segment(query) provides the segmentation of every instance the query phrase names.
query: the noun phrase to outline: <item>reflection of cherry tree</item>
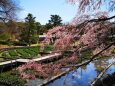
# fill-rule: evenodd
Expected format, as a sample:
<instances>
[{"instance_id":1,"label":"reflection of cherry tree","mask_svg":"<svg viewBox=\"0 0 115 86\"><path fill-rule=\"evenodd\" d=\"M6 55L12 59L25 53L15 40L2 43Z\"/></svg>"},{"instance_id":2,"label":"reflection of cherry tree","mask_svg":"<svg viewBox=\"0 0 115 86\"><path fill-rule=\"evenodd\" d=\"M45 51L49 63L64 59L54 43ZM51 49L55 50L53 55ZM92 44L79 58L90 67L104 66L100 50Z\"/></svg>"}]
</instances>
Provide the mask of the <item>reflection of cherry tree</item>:
<instances>
[{"instance_id":1,"label":"reflection of cherry tree","mask_svg":"<svg viewBox=\"0 0 115 86\"><path fill-rule=\"evenodd\" d=\"M96 61L94 61L94 64L98 73L100 73L102 71L109 65L108 58L104 58L106 59L100 59Z\"/></svg>"}]
</instances>

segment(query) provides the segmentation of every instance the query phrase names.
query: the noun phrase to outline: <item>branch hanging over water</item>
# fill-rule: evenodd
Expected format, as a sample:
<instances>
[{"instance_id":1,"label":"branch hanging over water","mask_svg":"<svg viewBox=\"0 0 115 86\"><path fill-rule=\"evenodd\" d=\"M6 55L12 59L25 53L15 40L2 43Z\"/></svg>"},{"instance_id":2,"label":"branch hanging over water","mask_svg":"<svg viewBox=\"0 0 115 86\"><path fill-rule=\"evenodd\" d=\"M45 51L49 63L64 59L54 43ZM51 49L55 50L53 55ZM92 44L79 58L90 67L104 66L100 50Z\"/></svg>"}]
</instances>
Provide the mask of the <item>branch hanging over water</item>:
<instances>
[{"instance_id":1,"label":"branch hanging over water","mask_svg":"<svg viewBox=\"0 0 115 86\"><path fill-rule=\"evenodd\" d=\"M97 56L109 48L114 44L115 44L115 42L112 43L102 50L96 54L92 56L90 60L84 62L76 65L70 65L65 67L65 68L68 67L79 67L85 65L89 63L95 59L96 59Z\"/></svg>"},{"instance_id":2,"label":"branch hanging over water","mask_svg":"<svg viewBox=\"0 0 115 86\"><path fill-rule=\"evenodd\" d=\"M101 72L98 76L92 83L90 86L94 86L99 79L103 76L107 69L108 70L114 63L115 65L115 62L112 63Z\"/></svg>"}]
</instances>

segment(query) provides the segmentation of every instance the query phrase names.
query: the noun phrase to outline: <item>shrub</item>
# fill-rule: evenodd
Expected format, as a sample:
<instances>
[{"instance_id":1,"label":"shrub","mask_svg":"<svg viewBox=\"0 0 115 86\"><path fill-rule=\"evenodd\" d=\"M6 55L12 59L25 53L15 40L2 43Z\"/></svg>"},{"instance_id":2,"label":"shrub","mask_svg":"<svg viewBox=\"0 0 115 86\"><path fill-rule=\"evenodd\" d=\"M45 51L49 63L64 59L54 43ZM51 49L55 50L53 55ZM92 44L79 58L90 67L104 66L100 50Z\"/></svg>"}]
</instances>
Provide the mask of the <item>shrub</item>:
<instances>
[{"instance_id":1,"label":"shrub","mask_svg":"<svg viewBox=\"0 0 115 86\"><path fill-rule=\"evenodd\" d=\"M13 40L13 45L16 46L27 46L27 43L23 42L18 41L20 42L14 41Z\"/></svg>"},{"instance_id":2,"label":"shrub","mask_svg":"<svg viewBox=\"0 0 115 86\"><path fill-rule=\"evenodd\" d=\"M10 55L11 56L18 56L18 54L19 53L15 52L15 50L10 50L8 51Z\"/></svg>"},{"instance_id":3,"label":"shrub","mask_svg":"<svg viewBox=\"0 0 115 86\"><path fill-rule=\"evenodd\" d=\"M36 52L32 51L29 49L24 49L24 51L32 56L35 56L36 54Z\"/></svg>"},{"instance_id":4,"label":"shrub","mask_svg":"<svg viewBox=\"0 0 115 86\"><path fill-rule=\"evenodd\" d=\"M1 55L4 57L11 57L7 51L5 53L4 51Z\"/></svg>"},{"instance_id":5,"label":"shrub","mask_svg":"<svg viewBox=\"0 0 115 86\"><path fill-rule=\"evenodd\" d=\"M38 48L30 48L31 51L33 51L38 54L40 51L40 49Z\"/></svg>"},{"instance_id":6,"label":"shrub","mask_svg":"<svg viewBox=\"0 0 115 86\"><path fill-rule=\"evenodd\" d=\"M31 56L27 53L23 51L25 50L21 49L16 49L17 53L19 53L20 54L22 58L29 58Z\"/></svg>"},{"instance_id":7,"label":"shrub","mask_svg":"<svg viewBox=\"0 0 115 86\"><path fill-rule=\"evenodd\" d=\"M16 49L5 51L1 53L1 56L7 59L17 59L17 57L21 57L27 59L34 58L35 56L38 57L40 50L39 48L31 48L25 49L27 48L23 48L19 49Z\"/></svg>"},{"instance_id":8,"label":"shrub","mask_svg":"<svg viewBox=\"0 0 115 86\"><path fill-rule=\"evenodd\" d=\"M92 54L91 50L90 50L83 52L81 56L81 58L89 59L92 55Z\"/></svg>"},{"instance_id":9,"label":"shrub","mask_svg":"<svg viewBox=\"0 0 115 86\"><path fill-rule=\"evenodd\" d=\"M8 45L8 42L6 41L0 41L0 44L7 45Z\"/></svg>"},{"instance_id":10,"label":"shrub","mask_svg":"<svg viewBox=\"0 0 115 86\"><path fill-rule=\"evenodd\" d=\"M46 46L43 51L44 52L49 52L53 50L53 46L51 45L47 46Z\"/></svg>"},{"instance_id":11,"label":"shrub","mask_svg":"<svg viewBox=\"0 0 115 86\"><path fill-rule=\"evenodd\" d=\"M7 86L24 86L24 80L23 80L17 76L16 75L12 75L11 72L4 72L6 73L1 73L0 76L0 82L4 84L3 85L1 84L0 85L1 86L1 85L4 86L4 85Z\"/></svg>"},{"instance_id":12,"label":"shrub","mask_svg":"<svg viewBox=\"0 0 115 86\"><path fill-rule=\"evenodd\" d=\"M0 58L0 62L4 61L4 59L2 58Z\"/></svg>"},{"instance_id":13,"label":"shrub","mask_svg":"<svg viewBox=\"0 0 115 86\"><path fill-rule=\"evenodd\" d=\"M5 41L9 39L10 39L10 34L6 33L2 33L1 35L0 33L0 40L4 40Z\"/></svg>"}]
</instances>

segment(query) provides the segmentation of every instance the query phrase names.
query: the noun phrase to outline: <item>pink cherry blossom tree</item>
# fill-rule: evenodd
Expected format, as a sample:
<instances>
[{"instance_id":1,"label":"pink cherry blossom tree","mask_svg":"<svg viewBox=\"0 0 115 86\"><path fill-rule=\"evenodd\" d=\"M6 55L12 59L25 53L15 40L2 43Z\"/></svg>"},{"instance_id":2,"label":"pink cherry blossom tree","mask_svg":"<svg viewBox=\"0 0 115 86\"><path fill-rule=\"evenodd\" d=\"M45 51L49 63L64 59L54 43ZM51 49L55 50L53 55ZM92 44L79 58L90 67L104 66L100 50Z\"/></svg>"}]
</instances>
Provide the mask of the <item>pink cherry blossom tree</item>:
<instances>
[{"instance_id":1,"label":"pink cherry blossom tree","mask_svg":"<svg viewBox=\"0 0 115 86\"><path fill-rule=\"evenodd\" d=\"M105 48L106 46L112 43L115 43L115 40L109 40L111 39L111 35L114 35L115 35L115 33L113 34L112 33L115 27L115 23L110 20L115 19L115 15L111 17L108 16L107 12L98 12L93 15L85 14L83 14L74 18L72 22L69 23L71 24L61 26L57 26L52 29L49 30L46 37L44 41L42 41L42 48L47 45L51 44L52 42L53 37L55 37L54 43L54 51L60 52L70 50L72 50L72 54L71 52L67 57L68 58L63 58L60 60L59 60L52 64L40 64L33 62L28 63L19 67L18 69L21 74L21 77L26 78L30 78L35 79L36 75L37 76L45 78L51 75L55 75L55 73L57 73L61 71L61 67L64 66L66 66L72 64L76 64L77 59L78 61L79 54L82 54L82 51L90 49L92 49L94 50L98 48L106 50L106 49L110 47ZM74 3L78 3L79 5L79 12L84 12L88 9L90 8L91 10L100 9L103 3L107 3L109 7L109 10L114 10L115 6L115 1L113 0L68 0L69 2ZM28 74L28 73L24 71L28 69L34 71L34 75ZM92 62L92 60L95 56L91 59ZM99 54L103 52L101 50L101 52Z\"/></svg>"}]
</instances>

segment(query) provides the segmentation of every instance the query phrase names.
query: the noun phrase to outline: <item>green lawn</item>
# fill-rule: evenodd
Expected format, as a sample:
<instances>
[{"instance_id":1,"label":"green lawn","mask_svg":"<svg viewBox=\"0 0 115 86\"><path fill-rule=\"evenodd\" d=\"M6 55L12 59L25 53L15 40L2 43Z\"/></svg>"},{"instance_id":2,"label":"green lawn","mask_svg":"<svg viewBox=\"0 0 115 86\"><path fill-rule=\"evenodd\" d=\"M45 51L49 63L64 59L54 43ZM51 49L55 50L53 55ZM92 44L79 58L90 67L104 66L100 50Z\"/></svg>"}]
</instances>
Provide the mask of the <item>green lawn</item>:
<instances>
[{"instance_id":1,"label":"green lawn","mask_svg":"<svg viewBox=\"0 0 115 86\"><path fill-rule=\"evenodd\" d=\"M45 50L39 50L41 49L37 47L29 48L17 48L12 50L8 50L0 53L0 62L5 60L6 59L16 59L20 58L27 59L31 59L40 57L40 52L48 53L49 52L53 50L53 48L50 44L50 46L47 46L43 49Z\"/></svg>"},{"instance_id":2,"label":"green lawn","mask_svg":"<svg viewBox=\"0 0 115 86\"><path fill-rule=\"evenodd\" d=\"M27 59L31 59L35 57L35 56L39 56L40 49L37 47L35 48L27 48L29 49L25 48L19 49L18 48L16 49L5 51L0 54L0 57L4 58L2 57L7 58L11 58L9 59L13 58L12 59L22 58Z\"/></svg>"}]
</instances>

